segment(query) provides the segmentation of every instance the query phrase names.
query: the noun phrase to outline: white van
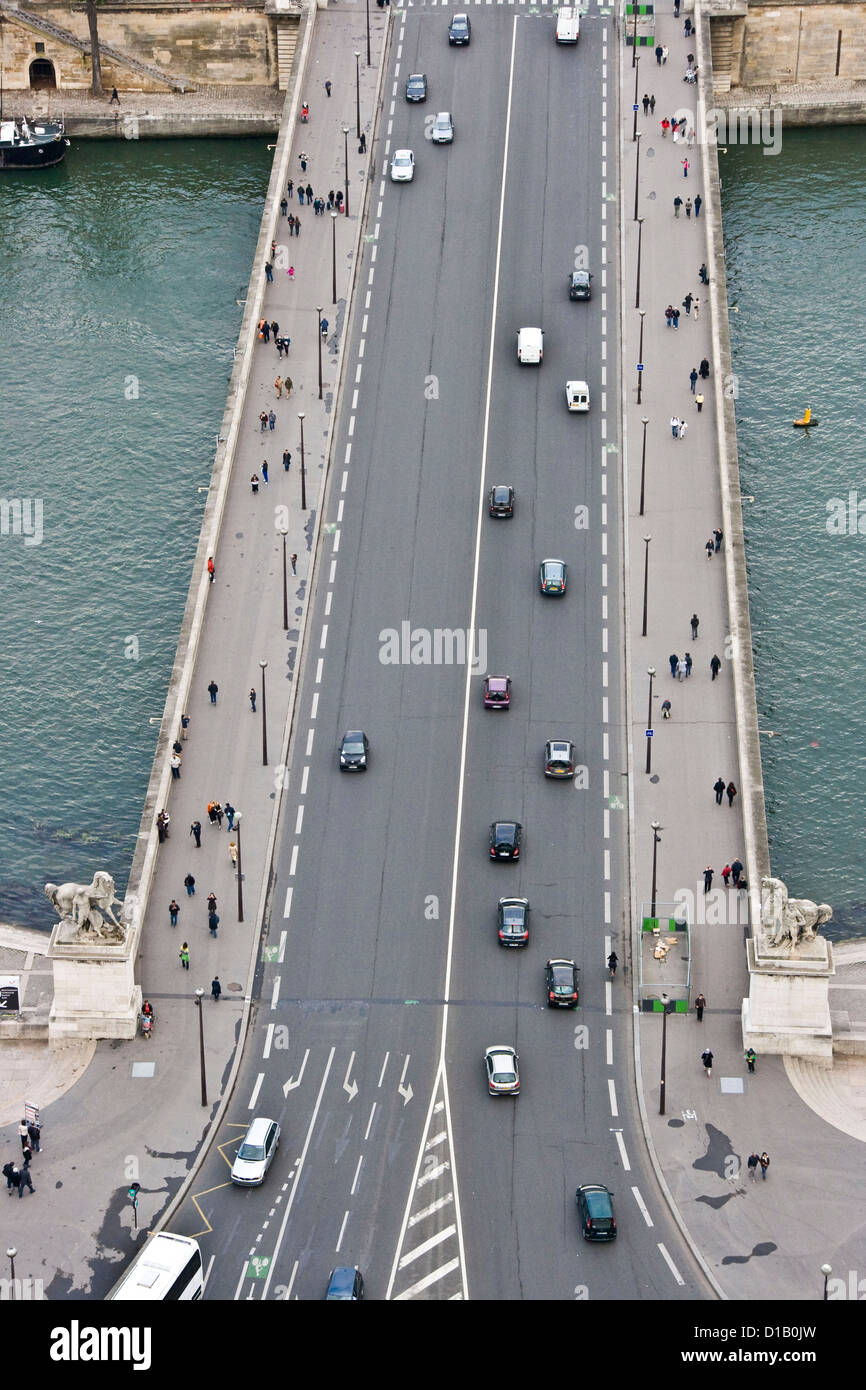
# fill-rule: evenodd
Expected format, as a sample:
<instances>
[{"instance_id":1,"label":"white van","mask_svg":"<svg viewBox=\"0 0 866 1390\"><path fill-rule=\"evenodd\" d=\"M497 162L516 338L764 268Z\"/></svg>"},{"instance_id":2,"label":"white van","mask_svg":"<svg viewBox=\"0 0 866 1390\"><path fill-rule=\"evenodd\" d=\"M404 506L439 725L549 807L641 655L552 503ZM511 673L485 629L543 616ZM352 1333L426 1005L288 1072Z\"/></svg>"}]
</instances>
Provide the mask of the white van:
<instances>
[{"instance_id":1,"label":"white van","mask_svg":"<svg viewBox=\"0 0 866 1390\"><path fill-rule=\"evenodd\" d=\"M566 400L569 411L585 413L590 411L590 397L588 384L584 381L573 380L566 383Z\"/></svg>"},{"instance_id":2,"label":"white van","mask_svg":"<svg viewBox=\"0 0 866 1390\"><path fill-rule=\"evenodd\" d=\"M108 1301L188 1301L201 1299L203 1287L201 1251L195 1239L165 1232L151 1236L119 1282L108 1295Z\"/></svg>"},{"instance_id":3,"label":"white van","mask_svg":"<svg viewBox=\"0 0 866 1390\"><path fill-rule=\"evenodd\" d=\"M577 43L579 38L579 9L570 7L559 8L557 19L556 38L556 43Z\"/></svg>"}]
</instances>

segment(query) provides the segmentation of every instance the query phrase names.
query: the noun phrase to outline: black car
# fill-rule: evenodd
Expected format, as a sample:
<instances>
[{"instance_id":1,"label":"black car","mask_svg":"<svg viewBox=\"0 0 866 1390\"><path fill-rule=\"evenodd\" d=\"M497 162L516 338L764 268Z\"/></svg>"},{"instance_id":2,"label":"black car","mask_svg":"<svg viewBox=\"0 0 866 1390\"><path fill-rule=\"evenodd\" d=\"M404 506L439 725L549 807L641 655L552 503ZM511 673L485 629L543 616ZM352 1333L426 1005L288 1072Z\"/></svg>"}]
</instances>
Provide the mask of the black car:
<instances>
[{"instance_id":1,"label":"black car","mask_svg":"<svg viewBox=\"0 0 866 1390\"><path fill-rule=\"evenodd\" d=\"M508 485L495 485L490 489L489 498L489 516L499 518L512 518L514 514L514 507L516 495L514 488Z\"/></svg>"},{"instance_id":2,"label":"black car","mask_svg":"<svg viewBox=\"0 0 866 1390\"><path fill-rule=\"evenodd\" d=\"M455 14L449 26L449 45L469 45L471 37L471 24L467 13Z\"/></svg>"},{"instance_id":3,"label":"black car","mask_svg":"<svg viewBox=\"0 0 866 1390\"><path fill-rule=\"evenodd\" d=\"M602 1241L610 1241L616 1238L616 1223L613 1210L612 1195L604 1185L588 1184L578 1187L576 1194L576 1203L583 1236L585 1240Z\"/></svg>"},{"instance_id":4,"label":"black car","mask_svg":"<svg viewBox=\"0 0 866 1390\"><path fill-rule=\"evenodd\" d=\"M572 271L569 280L569 299L574 300L589 300L591 296L591 288L592 274L585 270Z\"/></svg>"},{"instance_id":5,"label":"black car","mask_svg":"<svg viewBox=\"0 0 866 1390\"><path fill-rule=\"evenodd\" d=\"M364 731L348 731L344 734L339 747L339 764L341 771L355 771L366 770L369 751L369 741Z\"/></svg>"},{"instance_id":6,"label":"black car","mask_svg":"<svg viewBox=\"0 0 866 1390\"><path fill-rule=\"evenodd\" d=\"M493 822L490 827L489 838L489 857L493 860L504 860L511 861L519 859L522 839L522 825L514 821Z\"/></svg>"},{"instance_id":7,"label":"black car","mask_svg":"<svg viewBox=\"0 0 866 1390\"><path fill-rule=\"evenodd\" d=\"M572 959L549 959L546 964L545 973L548 1007L577 1008L579 1000L578 969Z\"/></svg>"},{"instance_id":8,"label":"black car","mask_svg":"<svg viewBox=\"0 0 866 1390\"><path fill-rule=\"evenodd\" d=\"M410 74L407 80L405 94L407 102L422 102L426 100L427 96L427 79L426 74L420 73Z\"/></svg>"},{"instance_id":9,"label":"black car","mask_svg":"<svg viewBox=\"0 0 866 1390\"><path fill-rule=\"evenodd\" d=\"M500 898L498 905L498 938L501 945L511 947L522 947L528 943L529 931L530 903L527 898Z\"/></svg>"}]
</instances>

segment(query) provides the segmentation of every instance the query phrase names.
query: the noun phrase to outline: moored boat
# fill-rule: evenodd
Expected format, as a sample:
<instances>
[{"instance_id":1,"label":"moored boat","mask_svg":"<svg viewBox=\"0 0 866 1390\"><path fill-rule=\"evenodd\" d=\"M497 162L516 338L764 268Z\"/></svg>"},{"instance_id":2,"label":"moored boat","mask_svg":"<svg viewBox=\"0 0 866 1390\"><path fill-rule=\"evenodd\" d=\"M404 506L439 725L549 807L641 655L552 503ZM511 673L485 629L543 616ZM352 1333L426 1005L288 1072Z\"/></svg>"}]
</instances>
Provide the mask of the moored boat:
<instances>
[{"instance_id":1,"label":"moored boat","mask_svg":"<svg viewBox=\"0 0 866 1390\"><path fill-rule=\"evenodd\" d=\"M65 136L65 128L62 121L36 121L32 125L23 117L20 122L7 119L0 120L0 170L29 170L54 166L63 160L70 142Z\"/></svg>"}]
</instances>

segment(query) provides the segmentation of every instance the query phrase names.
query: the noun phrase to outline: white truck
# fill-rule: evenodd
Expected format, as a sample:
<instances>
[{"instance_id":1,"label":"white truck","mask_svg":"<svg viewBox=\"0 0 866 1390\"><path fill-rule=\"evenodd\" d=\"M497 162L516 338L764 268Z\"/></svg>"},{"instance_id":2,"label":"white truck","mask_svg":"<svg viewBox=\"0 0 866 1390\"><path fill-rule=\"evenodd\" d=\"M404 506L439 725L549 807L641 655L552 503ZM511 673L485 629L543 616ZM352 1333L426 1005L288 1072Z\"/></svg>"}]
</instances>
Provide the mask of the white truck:
<instances>
[{"instance_id":1,"label":"white truck","mask_svg":"<svg viewBox=\"0 0 866 1390\"><path fill-rule=\"evenodd\" d=\"M577 43L579 38L579 10L575 7L564 7L559 9L557 17L556 38L556 43Z\"/></svg>"}]
</instances>

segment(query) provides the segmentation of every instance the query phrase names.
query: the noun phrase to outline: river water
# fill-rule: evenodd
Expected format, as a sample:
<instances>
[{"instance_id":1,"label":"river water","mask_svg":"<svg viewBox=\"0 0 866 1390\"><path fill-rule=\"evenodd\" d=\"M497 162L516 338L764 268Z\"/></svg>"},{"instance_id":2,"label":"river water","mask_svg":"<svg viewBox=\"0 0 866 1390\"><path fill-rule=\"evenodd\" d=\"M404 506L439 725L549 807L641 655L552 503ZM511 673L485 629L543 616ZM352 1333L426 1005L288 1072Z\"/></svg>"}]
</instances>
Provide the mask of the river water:
<instances>
[{"instance_id":1,"label":"river water","mask_svg":"<svg viewBox=\"0 0 866 1390\"><path fill-rule=\"evenodd\" d=\"M3 718L0 722L0 920L50 927L55 919L42 894L43 883L86 879L100 866L113 871L122 895L130 866L204 507L209 477L267 185L271 158L264 140L75 142L63 167L33 175L4 175L0 203L0 375L4 440L0 458L0 499L22 502L22 526L32 533L0 535L0 640Z\"/></svg>"},{"instance_id":2,"label":"river water","mask_svg":"<svg viewBox=\"0 0 866 1390\"><path fill-rule=\"evenodd\" d=\"M862 381L866 351L866 144L861 127L784 132L780 156L764 158L759 147L730 148L720 159L734 368L738 381L736 407L742 492L755 499L744 503L749 582L772 872L786 881L792 894L832 903L835 920L822 931L828 936L866 934L866 890L860 851L866 771L866 674L857 634L861 614L866 610L866 486ZM851 493L862 506L862 530L831 523ZM809 432L791 428L808 404L821 423Z\"/></svg>"}]
</instances>

